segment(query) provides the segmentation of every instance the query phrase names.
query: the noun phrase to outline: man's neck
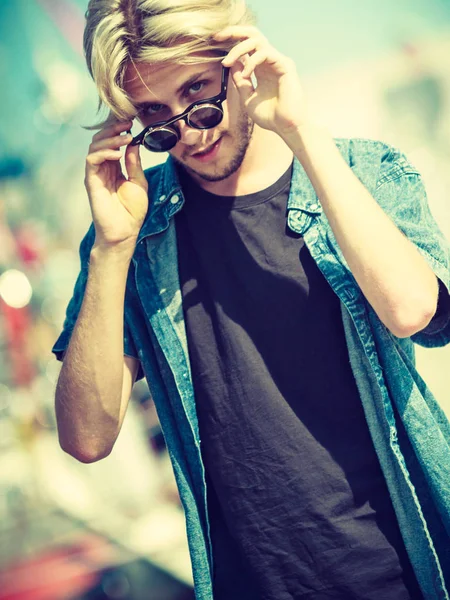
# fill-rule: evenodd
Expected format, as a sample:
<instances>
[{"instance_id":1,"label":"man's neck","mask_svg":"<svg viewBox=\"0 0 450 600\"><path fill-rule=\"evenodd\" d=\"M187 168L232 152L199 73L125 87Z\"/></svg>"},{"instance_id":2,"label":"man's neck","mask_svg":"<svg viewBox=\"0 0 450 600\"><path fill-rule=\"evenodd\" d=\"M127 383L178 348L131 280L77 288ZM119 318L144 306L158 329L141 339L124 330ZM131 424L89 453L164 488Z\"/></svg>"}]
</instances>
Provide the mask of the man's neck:
<instances>
[{"instance_id":1,"label":"man's neck","mask_svg":"<svg viewBox=\"0 0 450 600\"><path fill-rule=\"evenodd\" d=\"M273 132L260 128L256 124L244 159L239 169L229 177L221 181L213 182L198 180L199 185L204 189L214 194L226 196L239 196L258 192L265 189L277 181L286 171L292 162L293 154L291 150L279 136Z\"/></svg>"}]
</instances>

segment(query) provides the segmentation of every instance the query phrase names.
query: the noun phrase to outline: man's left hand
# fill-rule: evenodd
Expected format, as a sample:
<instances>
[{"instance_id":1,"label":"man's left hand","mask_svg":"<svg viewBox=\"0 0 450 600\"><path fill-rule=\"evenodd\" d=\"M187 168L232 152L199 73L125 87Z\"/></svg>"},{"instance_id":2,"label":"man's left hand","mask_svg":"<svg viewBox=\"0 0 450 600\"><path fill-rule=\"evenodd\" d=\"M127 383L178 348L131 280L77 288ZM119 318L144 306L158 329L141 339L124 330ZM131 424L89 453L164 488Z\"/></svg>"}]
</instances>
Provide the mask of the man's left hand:
<instances>
[{"instance_id":1,"label":"man's left hand","mask_svg":"<svg viewBox=\"0 0 450 600\"><path fill-rule=\"evenodd\" d=\"M251 119L261 127L276 132L282 137L290 134L294 130L309 122L304 95L294 61L290 58L283 55L270 45L268 41L257 28L250 26L231 26L224 29L214 36L216 41L235 40L236 44L221 63L225 66L231 67L231 74L246 109ZM257 87L253 87L252 78L253 73L256 77Z\"/></svg>"}]
</instances>

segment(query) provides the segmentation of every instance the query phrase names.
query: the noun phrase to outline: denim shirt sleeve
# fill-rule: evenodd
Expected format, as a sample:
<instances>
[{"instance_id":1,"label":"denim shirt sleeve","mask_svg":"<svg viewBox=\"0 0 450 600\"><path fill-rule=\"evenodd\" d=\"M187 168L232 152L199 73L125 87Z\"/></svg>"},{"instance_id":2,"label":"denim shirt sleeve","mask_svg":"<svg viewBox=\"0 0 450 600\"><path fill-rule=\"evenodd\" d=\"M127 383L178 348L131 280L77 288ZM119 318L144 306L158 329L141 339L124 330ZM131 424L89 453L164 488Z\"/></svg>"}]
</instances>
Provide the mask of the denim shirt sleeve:
<instances>
[{"instance_id":1,"label":"denim shirt sleeve","mask_svg":"<svg viewBox=\"0 0 450 600\"><path fill-rule=\"evenodd\" d=\"M375 195L377 201L398 227L416 246L435 274L439 281L439 298L438 309L432 320L426 328L410 337L412 341L425 347L432 347L443 346L450 343L450 245L437 224L430 210L424 185L421 177L417 170L411 165L405 156L395 149L391 150L382 162Z\"/></svg>"},{"instance_id":2,"label":"denim shirt sleeve","mask_svg":"<svg viewBox=\"0 0 450 600\"><path fill-rule=\"evenodd\" d=\"M95 230L92 224L87 233L81 242L79 250L81 268L75 284L73 294L66 310L66 316L63 325L63 330L54 345L52 351L58 360L62 361L70 340L82 303L88 275L90 252L95 239ZM135 358L139 360L137 351L133 342L128 325L124 320L124 354ZM139 369L139 378L143 375Z\"/></svg>"}]
</instances>

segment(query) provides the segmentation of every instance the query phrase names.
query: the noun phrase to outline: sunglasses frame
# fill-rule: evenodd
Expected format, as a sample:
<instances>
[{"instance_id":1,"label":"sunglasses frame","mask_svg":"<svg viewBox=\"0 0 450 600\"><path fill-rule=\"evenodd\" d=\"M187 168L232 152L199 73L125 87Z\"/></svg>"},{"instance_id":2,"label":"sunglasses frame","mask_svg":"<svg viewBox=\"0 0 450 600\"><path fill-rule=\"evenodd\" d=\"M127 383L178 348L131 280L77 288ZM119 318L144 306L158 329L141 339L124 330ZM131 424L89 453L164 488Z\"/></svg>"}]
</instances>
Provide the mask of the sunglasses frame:
<instances>
[{"instance_id":1,"label":"sunglasses frame","mask_svg":"<svg viewBox=\"0 0 450 600\"><path fill-rule=\"evenodd\" d=\"M171 126L178 120L184 120L190 127L201 130L210 129L217 126L221 121L223 117L223 112L222 103L226 100L228 81L229 67L222 66L221 86L221 90L219 94L215 96L194 102L190 105L180 114L168 120L154 123L146 127L131 141L130 145L134 146L141 144L149 151L158 152L157 150L151 150L145 146L144 142L146 136L156 130L167 130L175 134L177 139L175 143L166 150L160 150L163 152L173 148L180 139L180 135L177 129ZM189 117L191 113L204 105L211 105L220 110L222 114L219 122L211 127L201 127L190 122Z\"/></svg>"}]
</instances>

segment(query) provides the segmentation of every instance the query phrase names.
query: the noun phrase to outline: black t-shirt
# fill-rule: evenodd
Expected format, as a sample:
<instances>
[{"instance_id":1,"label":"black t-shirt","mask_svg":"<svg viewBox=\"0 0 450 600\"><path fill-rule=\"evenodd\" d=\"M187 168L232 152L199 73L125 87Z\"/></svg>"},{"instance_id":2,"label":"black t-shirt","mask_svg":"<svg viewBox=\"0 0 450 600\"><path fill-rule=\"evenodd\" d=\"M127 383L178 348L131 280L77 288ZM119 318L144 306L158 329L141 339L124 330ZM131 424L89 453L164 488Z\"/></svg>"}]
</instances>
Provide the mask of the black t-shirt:
<instances>
[{"instance_id":1,"label":"black t-shirt","mask_svg":"<svg viewBox=\"0 0 450 600\"><path fill-rule=\"evenodd\" d=\"M248 600L402 600L422 598L405 551L387 488L375 453L350 365L343 330L339 300L317 267L301 237L286 228L286 207L292 170L263 192L237 197L221 197L202 190L184 173L180 173L186 202L176 219L181 289L203 454L208 484L208 506L215 563L214 574L215 600L243 599Z\"/></svg>"}]
</instances>

